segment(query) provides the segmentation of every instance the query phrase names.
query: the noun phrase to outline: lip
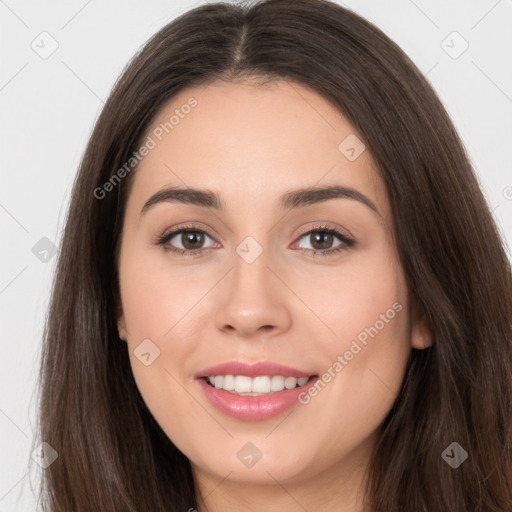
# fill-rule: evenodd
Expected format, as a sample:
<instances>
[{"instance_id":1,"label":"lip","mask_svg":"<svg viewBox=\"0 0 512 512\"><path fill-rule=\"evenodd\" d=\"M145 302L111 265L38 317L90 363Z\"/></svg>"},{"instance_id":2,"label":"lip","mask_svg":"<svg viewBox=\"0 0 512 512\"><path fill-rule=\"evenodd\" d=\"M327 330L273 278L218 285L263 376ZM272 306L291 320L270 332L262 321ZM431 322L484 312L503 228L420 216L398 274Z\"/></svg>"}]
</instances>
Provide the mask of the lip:
<instances>
[{"instance_id":1,"label":"lip","mask_svg":"<svg viewBox=\"0 0 512 512\"><path fill-rule=\"evenodd\" d=\"M318 376L314 376L303 386L288 390L287 389L267 395L257 396L240 396L225 390L212 387L207 383L205 378L198 378L197 381L202 391L213 406L222 413L237 419L245 421L262 421L277 416L300 402L298 398L301 393L306 392L309 387L314 385L319 378Z\"/></svg>"},{"instance_id":2,"label":"lip","mask_svg":"<svg viewBox=\"0 0 512 512\"><path fill-rule=\"evenodd\" d=\"M239 362L230 362L208 368L196 374L195 379L208 401L220 412L233 418L244 421L262 421L277 416L295 405L299 404L299 395L307 391L309 387L313 386L319 378L317 374L306 372L275 363L258 363L251 365ZM222 389L218 389L207 384L206 377L216 375L242 375L250 377L254 377L262 375L269 376L281 375L285 377L312 377L305 385L291 389L287 389L267 395L255 396L241 396Z\"/></svg>"},{"instance_id":3,"label":"lip","mask_svg":"<svg viewBox=\"0 0 512 512\"><path fill-rule=\"evenodd\" d=\"M220 375L239 375L253 378L259 376L276 376L280 375L286 377L294 377L298 378L305 377L309 377L317 374L314 372L306 372L276 363L270 362L261 362L249 364L238 361L224 363L204 369L193 376L197 379L204 377Z\"/></svg>"}]
</instances>

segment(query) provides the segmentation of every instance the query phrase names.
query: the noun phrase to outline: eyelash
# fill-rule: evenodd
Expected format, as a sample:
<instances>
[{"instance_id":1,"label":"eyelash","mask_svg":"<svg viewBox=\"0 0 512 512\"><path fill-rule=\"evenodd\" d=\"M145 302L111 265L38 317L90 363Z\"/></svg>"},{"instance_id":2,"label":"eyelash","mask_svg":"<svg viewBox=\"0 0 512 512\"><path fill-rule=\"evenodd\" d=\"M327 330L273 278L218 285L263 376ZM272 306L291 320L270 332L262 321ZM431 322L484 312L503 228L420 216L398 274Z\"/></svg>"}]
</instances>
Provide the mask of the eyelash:
<instances>
[{"instance_id":1,"label":"eyelash","mask_svg":"<svg viewBox=\"0 0 512 512\"><path fill-rule=\"evenodd\" d=\"M342 243L334 248L323 250L305 249L300 247L299 251L306 253L313 253L313 256L317 255L326 256L351 248L355 245L355 240L347 235L334 228L324 225L317 225L300 234L297 240L300 240L303 236L318 232L331 234L336 236ZM202 233L212 238L208 233L192 225L181 226L171 232L163 234L156 239L155 244L163 247L167 251L180 255L193 256L202 252L204 249L189 250L166 246L168 241L178 234L185 232Z\"/></svg>"}]
</instances>

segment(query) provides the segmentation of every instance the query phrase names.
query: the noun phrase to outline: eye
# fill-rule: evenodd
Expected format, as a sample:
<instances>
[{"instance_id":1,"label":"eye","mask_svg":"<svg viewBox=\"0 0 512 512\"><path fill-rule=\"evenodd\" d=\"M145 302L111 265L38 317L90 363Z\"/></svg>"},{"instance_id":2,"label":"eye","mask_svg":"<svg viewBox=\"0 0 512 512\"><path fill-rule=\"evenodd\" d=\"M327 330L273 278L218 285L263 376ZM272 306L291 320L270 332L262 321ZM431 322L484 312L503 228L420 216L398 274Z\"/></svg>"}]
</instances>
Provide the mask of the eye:
<instances>
[{"instance_id":1,"label":"eye","mask_svg":"<svg viewBox=\"0 0 512 512\"><path fill-rule=\"evenodd\" d=\"M205 231L192 227L181 227L165 234L161 236L157 239L156 243L164 247L164 249L179 254L195 255L204 249L205 237L213 241ZM182 247L178 246L181 244Z\"/></svg>"},{"instance_id":2,"label":"eye","mask_svg":"<svg viewBox=\"0 0 512 512\"><path fill-rule=\"evenodd\" d=\"M180 255L184 255L191 256L202 253L205 248L217 247L219 246L205 231L193 226L181 226L158 237L155 243L161 246L167 251ZM355 245L355 240L348 235L332 227L323 225L319 225L302 234L299 238L299 241L303 239L307 240L309 236L311 248L305 247L299 247L300 251L317 255L330 255L350 248ZM212 243L210 246L204 247L205 239L210 239ZM337 239L339 243L333 246Z\"/></svg>"},{"instance_id":3,"label":"eye","mask_svg":"<svg viewBox=\"0 0 512 512\"><path fill-rule=\"evenodd\" d=\"M332 227L320 225L302 234L298 240L305 239L310 241L311 248L298 247L302 252L324 255L329 255L344 250L346 250L355 244L355 240L346 234ZM339 242L338 245L333 245L336 241L337 238Z\"/></svg>"}]
</instances>

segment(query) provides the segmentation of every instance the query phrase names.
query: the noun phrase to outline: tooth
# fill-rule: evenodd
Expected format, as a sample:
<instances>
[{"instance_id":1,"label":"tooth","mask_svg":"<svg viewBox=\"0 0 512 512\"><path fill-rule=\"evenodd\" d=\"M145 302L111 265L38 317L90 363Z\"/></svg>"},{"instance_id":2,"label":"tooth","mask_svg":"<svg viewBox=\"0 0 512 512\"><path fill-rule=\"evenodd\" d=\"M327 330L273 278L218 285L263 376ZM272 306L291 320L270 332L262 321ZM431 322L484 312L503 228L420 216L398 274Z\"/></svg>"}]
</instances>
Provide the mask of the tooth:
<instances>
[{"instance_id":1,"label":"tooth","mask_svg":"<svg viewBox=\"0 0 512 512\"><path fill-rule=\"evenodd\" d=\"M222 376L215 376L214 384L217 389L219 389L223 387L224 377Z\"/></svg>"},{"instance_id":2,"label":"tooth","mask_svg":"<svg viewBox=\"0 0 512 512\"><path fill-rule=\"evenodd\" d=\"M296 387L297 383L297 378L293 377L287 377L285 380L285 385L286 389L292 389Z\"/></svg>"},{"instance_id":3,"label":"tooth","mask_svg":"<svg viewBox=\"0 0 512 512\"><path fill-rule=\"evenodd\" d=\"M235 387L235 391L238 393L250 393L252 390L252 380L250 377L244 376L236 376L234 380Z\"/></svg>"},{"instance_id":4,"label":"tooth","mask_svg":"<svg viewBox=\"0 0 512 512\"><path fill-rule=\"evenodd\" d=\"M304 385L309 381L309 377L303 377L299 378L279 376L258 376L253 378L246 376L220 375L209 376L205 379L217 389L223 389L227 391L253 396L257 394L265 394L282 391L286 389L290 390Z\"/></svg>"},{"instance_id":5,"label":"tooth","mask_svg":"<svg viewBox=\"0 0 512 512\"><path fill-rule=\"evenodd\" d=\"M270 389L272 391L282 391L285 387L285 380L283 376L274 376L271 378Z\"/></svg>"},{"instance_id":6,"label":"tooth","mask_svg":"<svg viewBox=\"0 0 512 512\"><path fill-rule=\"evenodd\" d=\"M270 381L270 377L266 376L258 376L253 379L252 384L252 392L259 393L266 393L270 392L271 388Z\"/></svg>"},{"instance_id":7,"label":"tooth","mask_svg":"<svg viewBox=\"0 0 512 512\"><path fill-rule=\"evenodd\" d=\"M224 378L223 389L228 390L226 391L231 391L235 389L235 379L233 375L225 375Z\"/></svg>"}]
</instances>

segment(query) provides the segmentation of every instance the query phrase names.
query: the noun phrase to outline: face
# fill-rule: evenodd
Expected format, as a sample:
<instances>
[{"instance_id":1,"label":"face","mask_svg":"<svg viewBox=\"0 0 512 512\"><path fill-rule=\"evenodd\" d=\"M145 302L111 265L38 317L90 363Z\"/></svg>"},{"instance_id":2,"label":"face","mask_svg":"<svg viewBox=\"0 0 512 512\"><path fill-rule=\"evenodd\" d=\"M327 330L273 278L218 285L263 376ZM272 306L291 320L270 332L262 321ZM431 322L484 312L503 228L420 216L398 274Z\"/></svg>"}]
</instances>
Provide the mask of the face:
<instances>
[{"instance_id":1,"label":"face","mask_svg":"<svg viewBox=\"0 0 512 512\"><path fill-rule=\"evenodd\" d=\"M428 335L412 316L405 281L395 245L390 204L375 164L352 125L325 99L305 87L280 81L264 86L251 83L218 83L183 91L159 111L144 139L150 149L136 170L126 207L119 264L121 301L118 320L119 334L127 342L133 375L148 408L172 442L190 459L195 474L217 482L229 475L229 482L296 483L324 474L349 473L364 463L401 385L409 352L428 345ZM219 204L207 195L169 192L170 187L210 192ZM330 196L313 191L331 186ZM233 366L208 370L226 362ZM208 385L206 375L218 376ZM291 196L300 189L306 194Z\"/></svg>"}]
</instances>

